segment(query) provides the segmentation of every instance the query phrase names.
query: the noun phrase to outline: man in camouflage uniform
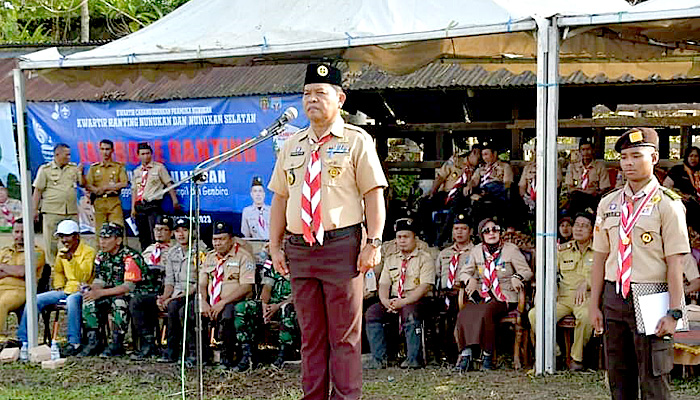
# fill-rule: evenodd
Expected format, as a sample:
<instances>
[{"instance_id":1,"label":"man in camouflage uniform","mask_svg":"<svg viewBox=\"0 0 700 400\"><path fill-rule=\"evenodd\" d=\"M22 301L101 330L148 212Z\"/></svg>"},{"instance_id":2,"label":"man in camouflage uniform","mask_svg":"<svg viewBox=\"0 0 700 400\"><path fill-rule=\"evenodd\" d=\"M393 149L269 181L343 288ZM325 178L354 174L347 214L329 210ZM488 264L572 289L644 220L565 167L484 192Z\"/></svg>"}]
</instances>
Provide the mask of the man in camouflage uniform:
<instances>
[{"instance_id":1,"label":"man in camouflage uniform","mask_svg":"<svg viewBox=\"0 0 700 400\"><path fill-rule=\"evenodd\" d=\"M297 315L292 302L292 290L289 275L285 276L280 274L272 268L272 262L269 258L264 262L263 271L261 300L263 313L263 322L268 325L274 318L280 322L278 341L279 341L279 353L277 359L272 363L276 368L282 368L284 362L298 341L300 333L297 319Z\"/></svg>"},{"instance_id":2,"label":"man in camouflage uniform","mask_svg":"<svg viewBox=\"0 0 700 400\"><path fill-rule=\"evenodd\" d=\"M199 277L200 308L202 315L211 321L221 323L222 338L224 349L222 356L222 367L227 368L233 366L233 357L236 338L241 345L242 357L233 370L239 372L247 370L253 363L253 346L255 342L255 323L259 318L260 308L258 303L250 300L253 296L253 286L255 282L255 265L252 254L233 236L231 227L226 222L214 222L212 241L214 250L208 253L202 266ZM257 319L248 317L257 313Z\"/></svg>"},{"instance_id":3,"label":"man in camouflage uniform","mask_svg":"<svg viewBox=\"0 0 700 400\"><path fill-rule=\"evenodd\" d=\"M124 353L123 344L124 336L128 328L129 318L129 303L133 295L153 291L152 284L148 274L148 267L140 254L135 250L123 245L123 227L114 223L106 223L101 227L99 242L100 250L95 259L95 278L92 284L84 294L82 310L84 327L87 333L88 343L79 355L86 356L96 355L99 347L98 332L100 321L98 313L103 312L109 312L113 319L112 342L101 356L118 356ZM142 321L134 321L138 324Z\"/></svg>"}]
</instances>

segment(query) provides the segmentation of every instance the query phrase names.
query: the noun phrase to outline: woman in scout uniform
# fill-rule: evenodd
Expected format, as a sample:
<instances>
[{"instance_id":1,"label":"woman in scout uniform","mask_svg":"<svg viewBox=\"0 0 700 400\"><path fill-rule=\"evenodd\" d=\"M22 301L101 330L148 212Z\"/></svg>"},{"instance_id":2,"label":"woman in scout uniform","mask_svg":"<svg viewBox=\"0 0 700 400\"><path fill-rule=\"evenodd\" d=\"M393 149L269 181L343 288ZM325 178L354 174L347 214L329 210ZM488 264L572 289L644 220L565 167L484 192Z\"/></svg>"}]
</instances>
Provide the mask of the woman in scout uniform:
<instances>
[{"instance_id":1,"label":"woman in scout uniform","mask_svg":"<svg viewBox=\"0 0 700 400\"><path fill-rule=\"evenodd\" d=\"M501 241L502 228L492 219L488 218L479 222L478 231L483 242L470 251L467 265L460 270L459 279L461 283L460 296L460 308L455 329L455 336L460 352L458 367L463 372L470 368L475 345L481 349L484 369L494 369L493 356L495 348L497 322L503 315L517 306L519 290L524 290L524 283L532 278L533 274L518 246Z\"/></svg>"},{"instance_id":2,"label":"woman in scout uniform","mask_svg":"<svg viewBox=\"0 0 700 400\"><path fill-rule=\"evenodd\" d=\"M680 196L661 186L653 174L654 165L658 162L658 133L651 128L633 128L623 134L614 147L621 155L620 166L627 180L625 186L605 196L598 206L593 245L595 253L591 276L591 296L589 314L596 334L605 334L605 347L607 355L607 366L612 399L637 399L640 387L643 399L671 399L669 374L673 366L672 339L678 319L683 316L680 308L683 295L682 273L684 256L690 252L684 209ZM669 311L658 323L654 332L639 333L635 316L635 299L632 292L666 284L669 295Z\"/></svg>"}]
</instances>

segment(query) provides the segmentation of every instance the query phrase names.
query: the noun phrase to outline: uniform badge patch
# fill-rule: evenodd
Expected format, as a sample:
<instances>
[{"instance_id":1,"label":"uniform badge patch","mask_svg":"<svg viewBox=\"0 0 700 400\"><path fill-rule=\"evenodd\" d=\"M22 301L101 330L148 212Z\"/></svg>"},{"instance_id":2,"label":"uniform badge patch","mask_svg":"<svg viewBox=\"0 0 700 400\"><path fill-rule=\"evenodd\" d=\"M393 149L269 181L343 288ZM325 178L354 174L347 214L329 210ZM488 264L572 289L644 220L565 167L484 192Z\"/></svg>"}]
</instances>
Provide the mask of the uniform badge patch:
<instances>
[{"instance_id":1,"label":"uniform badge patch","mask_svg":"<svg viewBox=\"0 0 700 400\"><path fill-rule=\"evenodd\" d=\"M414 280L414 284L417 286L420 285L420 278L415 278Z\"/></svg>"},{"instance_id":2,"label":"uniform badge patch","mask_svg":"<svg viewBox=\"0 0 700 400\"><path fill-rule=\"evenodd\" d=\"M290 155L291 156L299 156L304 155L304 152L302 148L301 147L297 147Z\"/></svg>"},{"instance_id":3,"label":"uniform badge patch","mask_svg":"<svg viewBox=\"0 0 700 400\"><path fill-rule=\"evenodd\" d=\"M295 182L295 176L292 170L287 173L287 180L289 185L293 185Z\"/></svg>"},{"instance_id":4,"label":"uniform badge patch","mask_svg":"<svg viewBox=\"0 0 700 400\"><path fill-rule=\"evenodd\" d=\"M641 235L641 239L644 244L648 244L652 242L653 241L653 237L651 233L650 232L646 232Z\"/></svg>"},{"instance_id":5,"label":"uniform badge patch","mask_svg":"<svg viewBox=\"0 0 700 400\"><path fill-rule=\"evenodd\" d=\"M337 178L340 174L341 172L340 168L335 167L331 167L328 172L329 172L329 176L333 179Z\"/></svg>"},{"instance_id":6,"label":"uniform badge patch","mask_svg":"<svg viewBox=\"0 0 700 400\"><path fill-rule=\"evenodd\" d=\"M609 210L613 211L617 209L617 204L615 203L611 203L609 207Z\"/></svg>"},{"instance_id":7,"label":"uniform badge patch","mask_svg":"<svg viewBox=\"0 0 700 400\"><path fill-rule=\"evenodd\" d=\"M328 68L324 65L320 65L317 69L317 73L318 75L323 77L327 76L329 72Z\"/></svg>"}]
</instances>

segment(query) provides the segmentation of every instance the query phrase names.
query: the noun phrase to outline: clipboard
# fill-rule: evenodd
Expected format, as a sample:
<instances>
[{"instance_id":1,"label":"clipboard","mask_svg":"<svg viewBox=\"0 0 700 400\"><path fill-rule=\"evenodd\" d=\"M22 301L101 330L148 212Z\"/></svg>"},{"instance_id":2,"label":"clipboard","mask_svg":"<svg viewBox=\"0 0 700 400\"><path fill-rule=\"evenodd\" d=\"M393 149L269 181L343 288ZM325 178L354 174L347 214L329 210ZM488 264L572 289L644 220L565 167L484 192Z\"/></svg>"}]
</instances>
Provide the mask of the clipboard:
<instances>
[{"instance_id":1,"label":"clipboard","mask_svg":"<svg viewBox=\"0 0 700 400\"><path fill-rule=\"evenodd\" d=\"M640 305L640 297L659 294L666 292L668 293L668 283L632 283L631 286L635 311L635 319L638 333L642 334L651 335L655 333L653 332L646 333L645 324L643 314L644 314ZM681 308L683 316L678 322L676 331L689 331L689 325L685 300L684 295L681 300ZM664 312L660 317L666 314ZM669 309L666 306L666 311Z\"/></svg>"}]
</instances>

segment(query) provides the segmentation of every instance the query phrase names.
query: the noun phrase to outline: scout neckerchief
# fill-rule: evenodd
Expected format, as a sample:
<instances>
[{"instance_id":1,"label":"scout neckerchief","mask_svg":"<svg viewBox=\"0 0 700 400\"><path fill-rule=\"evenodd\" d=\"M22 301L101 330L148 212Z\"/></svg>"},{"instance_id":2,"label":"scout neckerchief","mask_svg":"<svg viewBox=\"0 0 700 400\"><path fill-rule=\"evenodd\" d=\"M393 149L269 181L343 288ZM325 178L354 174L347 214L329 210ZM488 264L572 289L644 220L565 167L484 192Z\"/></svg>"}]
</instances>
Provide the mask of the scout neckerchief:
<instances>
[{"instance_id":1,"label":"scout neckerchief","mask_svg":"<svg viewBox=\"0 0 700 400\"><path fill-rule=\"evenodd\" d=\"M447 197L444 204L448 204L456 194L458 190L464 186L471 178L472 172L473 170L470 165L467 165L458 179L455 183L453 187L448 193Z\"/></svg>"},{"instance_id":2,"label":"scout neckerchief","mask_svg":"<svg viewBox=\"0 0 700 400\"><path fill-rule=\"evenodd\" d=\"M700 172L698 171L694 171L686 165L684 164L683 166L686 173L687 173L694 188L697 196L700 196Z\"/></svg>"},{"instance_id":3,"label":"scout neckerchief","mask_svg":"<svg viewBox=\"0 0 700 400\"><path fill-rule=\"evenodd\" d=\"M258 210L259 214L258 217L258 221L259 225L262 230L265 230L265 220L263 216L263 207L259 207Z\"/></svg>"},{"instance_id":4,"label":"scout neckerchief","mask_svg":"<svg viewBox=\"0 0 700 400\"><path fill-rule=\"evenodd\" d=\"M620 194L621 213L620 217L619 238L618 265L616 283L616 293L622 293L623 298L626 298L630 290L632 257L632 230L639 219L642 212L651 199L656 193L660 185L656 181L647 194L643 190L628 199L623 190ZM642 200L635 212L635 203L640 199Z\"/></svg>"},{"instance_id":5,"label":"scout neckerchief","mask_svg":"<svg viewBox=\"0 0 700 400\"><path fill-rule=\"evenodd\" d=\"M214 271L213 282L210 288L209 296L210 300L210 305L213 306L217 304L221 299L221 292L223 280L224 272L224 264L226 261L226 257L221 257L217 255L218 262Z\"/></svg>"},{"instance_id":6,"label":"scout neckerchief","mask_svg":"<svg viewBox=\"0 0 700 400\"><path fill-rule=\"evenodd\" d=\"M527 193L528 196L533 202L536 201L536 178L532 178L528 184Z\"/></svg>"},{"instance_id":7,"label":"scout neckerchief","mask_svg":"<svg viewBox=\"0 0 700 400\"><path fill-rule=\"evenodd\" d=\"M136 201L138 202L143 201L143 197L147 180L148 174L151 167L150 165L146 166L147 165L142 165L141 180L140 185L137 191Z\"/></svg>"},{"instance_id":8,"label":"scout neckerchief","mask_svg":"<svg viewBox=\"0 0 700 400\"><path fill-rule=\"evenodd\" d=\"M324 229L322 224L321 191L321 162L319 158L319 150L321 146L333 138L330 132L316 143L310 136L309 140L311 147L311 156L307 168L302 189L301 208L301 216L303 228L303 236L306 242L311 246L317 241L319 245L323 245Z\"/></svg>"},{"instance_id":9,"label":"scout neckerchief","mask_svg":"<svg viewBox=\"0 0 700 400\"><path fill-rule=\"evenodd\" d=\"M413 256L412 254L407 257L402 259L402 262L401 266L400 273L397 290L399 299L404 297L404 289L408 263Z\"/></svg>"},{"instance_id":10,"label":"scout neckerchief","mask_svg":"<svg viewBox=\"0 0 700 400\"><path fill-rule=\"evenodd\" d=\"M480 186L482 186L492 180L491 176L497 164L497 161L493 161L495 162L491 163L482 175L480 179Z\"/></svg>"},{"instance_id":11,"label":"scout neckerchief","mask_svg":"<svg viewBox=\"0 0 700 400\"><path fill-rule=\"evenodd\" d=\"M589 173L593 166L593 162L591 162L589 166L583 166L584 169L581 176L581 188L582 190L586 190L590 182Z\"/></svg>"},{"instance_id":12,"label":"scout neckerchief","mask_svg":"<svg viewBox=\"0 0 700 400\"><path fill-rule=\"evenodd\" d=\"M456 244L452 246L453 254L450 261L446 286L448 289L452 289L454 285L458 265L460 256L467 251L466 249L462 250L458 249Z\"/></svg>"},{"instance_id":13,"label":"scout neckerchief","mask_svg":"<svg viewBox=\"0 0 700 400\"><path fill-rule=\"evenodd\" d=\"M490 254L486 246L482 244L485 262L485 267L482 281L481 296L487 302L491 300L491 296L489 293L489 289L499 301L505 302L507 300L501 291L497 273L497 263L500 257L500 254L502 249L500 248L492 254Z\"/></svg>"},{"instance_id":14,"label":"scout neckerchief","mask_svg":"<svg viewBox=\"0 0 700 400\"><path fill-rule=\"evenodd\" d=\"M169 245L162 243L155 243L155 246L153 251L150 256L150 265L151 265L155 266L160 265L162 249L166 249Z\"/></svg>"},{"instance_id":15,"label":"scout neckerchief","mask_svg":"<svg viewBox=\"0 0 700 400\"><path fill-rule=\"evenodd\" d=\"M14 214L11 212L7 206L7 203L4 203L0 208L0 210L2 213L4 217L9 224L9 225L13 225L15 220Z\"/></svg>"}]
</instances>

